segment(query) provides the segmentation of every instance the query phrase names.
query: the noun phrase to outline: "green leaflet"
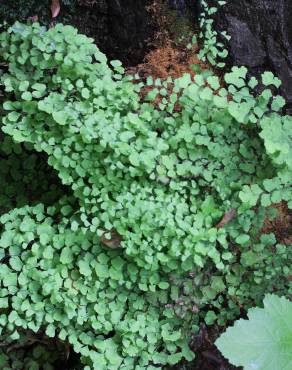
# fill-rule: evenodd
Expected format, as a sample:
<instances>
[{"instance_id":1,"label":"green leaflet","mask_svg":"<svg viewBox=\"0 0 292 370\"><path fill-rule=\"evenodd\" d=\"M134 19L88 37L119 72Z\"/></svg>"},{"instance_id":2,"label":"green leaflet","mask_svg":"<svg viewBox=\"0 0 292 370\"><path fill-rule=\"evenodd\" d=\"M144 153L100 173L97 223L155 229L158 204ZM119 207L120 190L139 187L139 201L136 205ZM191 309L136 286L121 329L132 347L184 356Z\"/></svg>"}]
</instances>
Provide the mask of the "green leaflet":
<instances>
[{"instance_id":1,"label":"green leaflet","mask_svg":"<svg viewBox=\"0 0 292 370\"><path fill-rule=\"evenodd\" d=\"M262 131L260 134L264 141L267 152L271 157L276 164L286 166L288 171L292 171L292 155L291 157L292 149L292 118L288 116L281 117L276 115L272 115L274 116L264 118L261 122Z\"/></svg>"}]
</instances>

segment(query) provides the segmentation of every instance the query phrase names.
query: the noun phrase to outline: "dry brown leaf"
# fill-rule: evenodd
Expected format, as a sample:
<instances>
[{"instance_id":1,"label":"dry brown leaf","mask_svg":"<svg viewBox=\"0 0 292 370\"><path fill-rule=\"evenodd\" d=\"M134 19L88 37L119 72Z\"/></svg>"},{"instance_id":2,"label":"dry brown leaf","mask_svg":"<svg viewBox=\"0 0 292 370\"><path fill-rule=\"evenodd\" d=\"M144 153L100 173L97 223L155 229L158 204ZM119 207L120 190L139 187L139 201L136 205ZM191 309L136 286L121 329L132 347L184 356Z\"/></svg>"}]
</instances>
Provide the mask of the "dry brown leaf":
<instances>
[{"instance_id":1,"label":"dry brown leaf","mask_svg":"<svg viewBox=\"0 0 292 370\"><path fill-rule=\"evenodd\" d=\"M225 213L221 220L216 226L217 229L224 227L226 224L236 217L237 213L237 211L236 209L232 209Z\"/></svg>"},{"instance_id":2,"label":"dry brown leaf","mask_svg":"<svg viewBox=\"0 0 292 370\"><path fill-rule=\"evenodd\" d=\"M57 17L60 11L60 4L59 0L52 0L51 4L51 8L52 18L53 18Z\"/></svg>"},{"instance_id":3,"label":"dry brown leaf","mask_svg":"<svg viewBox=\"0 0 292 370\"><path fill-rule=\"evenodd\" d=\"M120 234L118 234L116 230L112 229L111 231L104 231L104 232L101 237L101 242L108 247L112 249L116 249L120 247L121 245L122 238ZM108 239L105 235L109 233L112 236Z\"/></svg>"}]
</instances>

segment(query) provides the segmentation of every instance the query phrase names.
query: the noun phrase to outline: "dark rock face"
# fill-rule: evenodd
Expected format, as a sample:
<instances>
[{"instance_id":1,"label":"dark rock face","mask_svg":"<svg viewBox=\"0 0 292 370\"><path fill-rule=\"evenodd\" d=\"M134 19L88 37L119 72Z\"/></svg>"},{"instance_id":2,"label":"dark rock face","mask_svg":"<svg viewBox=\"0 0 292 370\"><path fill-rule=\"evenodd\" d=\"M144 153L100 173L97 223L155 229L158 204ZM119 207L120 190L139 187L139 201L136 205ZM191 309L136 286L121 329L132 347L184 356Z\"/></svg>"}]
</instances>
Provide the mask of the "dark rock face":
<instances>
[{"instance_id":1,"label":"dark rock face","mask_svg":"<svg viewBox=\"0 0 292 370\"><path fill-rule=\"evenodd\" d=\"M147 39L153 39L153 35L156 30L150 14L147 10L147 5L151 4L152 0L60 0L61 10L59 14L56 18L52 19L51 15L50 6L51 0L10 0L0 1L0 23L7 21L10 25L17 21L26 22L31 16L37 16L40 23L48 26L57 22L74 25L81 32L93 38L100 49L107 55L108 59L120 59L127 66L132 66L140 63L148 50Z\"/></svg>"},{"instance_id":2,"label":"dark rock face","mask_svg":"<svg viewBox=\"0 0 292 370\"><path fill-rule=\"evenodd\" d=\"M230 65L246 65L252 73L257 75L265 70L270 70L276 74L282 81L282 90L281 92L288 102L288 106L292 107L292 0L228 0L226 5L221 7L215 18L215 30L226 30L231 37L228 47L229 51L229 57L227 63Z\"/></svg>"},{"instance_id":3,"label":"dark rock face","mask_svg":"<svg viewBox=\"0 0 292 370\"><path fill-rule=\"evenodd\" d=\"M109 59L120 59L126 66L135 65L142 61L147 47L147 40L153 36L154 31L154 26L150 15L147 11L147 6L151 2L147 0L99 0L91 1L92 5L86 6L86 1L79 0L79 5L75 10L72 23L76 25L79 31L94 38L96 43Z\"/></svg>"}]
</instances>

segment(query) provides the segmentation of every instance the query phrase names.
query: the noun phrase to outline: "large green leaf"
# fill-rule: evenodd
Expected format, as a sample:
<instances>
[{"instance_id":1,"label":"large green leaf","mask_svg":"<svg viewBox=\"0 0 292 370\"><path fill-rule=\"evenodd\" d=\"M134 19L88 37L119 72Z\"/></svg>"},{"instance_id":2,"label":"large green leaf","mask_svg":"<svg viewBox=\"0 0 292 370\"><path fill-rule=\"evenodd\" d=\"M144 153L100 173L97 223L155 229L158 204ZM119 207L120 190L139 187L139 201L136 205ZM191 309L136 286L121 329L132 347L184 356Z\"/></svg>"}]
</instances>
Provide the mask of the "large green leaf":
<instances>
[{"instance_id":1,"label":"large green leaf","mask_svg":"<svg viewBox=\"0 0 292 370\"><path fill-rule=\"evenodd\" d=\"M222 334L215 344L225 357L233 364L237 366L243 366L245 370L292 370L292 303L285 298L274 295L267 295L264 300L264 308L253 308L248 311L248 320L239 319L233 327L228 328L226 332Z\"/></svg>"}]
</instances>

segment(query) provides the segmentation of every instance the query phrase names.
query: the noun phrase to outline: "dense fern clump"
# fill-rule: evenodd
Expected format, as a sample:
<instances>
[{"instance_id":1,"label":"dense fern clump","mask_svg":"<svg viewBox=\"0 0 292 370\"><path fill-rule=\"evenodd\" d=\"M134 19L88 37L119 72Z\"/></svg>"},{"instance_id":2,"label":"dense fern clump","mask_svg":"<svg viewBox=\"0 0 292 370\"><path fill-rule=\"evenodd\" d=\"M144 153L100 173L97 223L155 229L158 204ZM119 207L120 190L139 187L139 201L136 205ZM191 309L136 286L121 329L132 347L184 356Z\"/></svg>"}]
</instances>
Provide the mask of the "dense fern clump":
<instances>
[{"instance_id":1,"label":"dense fern clump","mask_svg":"<svg viewBox=\"0 0 292 370\"><path fill-rule=\"evenodd\" d=\"M173 364L184 358L191 360L194 355L188 346L191 333L196 331L200 322L223 324L238 315L242 309L260 302L266 291L287 294L289 286L289 268L291 257L287 246L278 242L273 234L259 235L270 204L285 201L292 207L289 185L292 168L291 131L292 119L275 113L285 104L281 97L274 97L267 87L257 99L251 94L257 80L247 80L245 68L236 68L225 76L225 86L210 72L164 81L147 79L149 94L144 98L144 85L125 75L121 64L115 61L109 66L106 59L89 38L78 34L72 27L60 25L48 30L36 23L30 26L17 24L0 35L1 57L10 69L0 77L7 98L3 106L2 131L14 140L9 145L26 145L38 159L43 154L68 191L60 191L58 199L42 200L42 189L38 189L39 200L4 213L0 219L2 227L0 251L3 262L0 266L1 297L0 306L1 335L9 342L25 342L30 337L39 333L68 342L80 356L85 369L156 369L165 364ZM262 83L267 86L280 84L271 73L264 73ZM8 370L10 361L4 353L1 359Z\"/></svg>"}]
</instances>

